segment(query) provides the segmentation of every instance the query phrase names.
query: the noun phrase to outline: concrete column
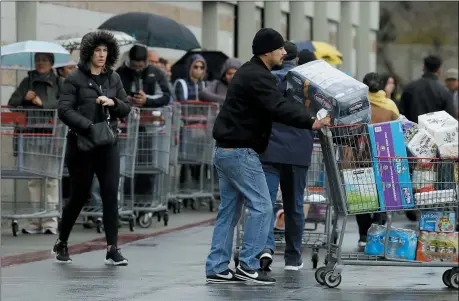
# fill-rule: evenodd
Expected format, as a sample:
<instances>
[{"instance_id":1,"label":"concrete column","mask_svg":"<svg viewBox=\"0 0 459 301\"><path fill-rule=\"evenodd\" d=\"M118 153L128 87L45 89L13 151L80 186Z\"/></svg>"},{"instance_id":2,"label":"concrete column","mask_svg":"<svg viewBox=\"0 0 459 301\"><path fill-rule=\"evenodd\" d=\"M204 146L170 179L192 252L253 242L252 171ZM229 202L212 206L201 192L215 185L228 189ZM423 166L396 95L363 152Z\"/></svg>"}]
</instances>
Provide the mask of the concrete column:
<instances>
[{"instance_id":1,"label":"concrete column","mask_svg":"<svg viewBox=\"0 0 459 301\"><path fill-rule=\"evenodd\" d=\"M305 30L306 26L305 5L304 1L293 1L289 3L290 24L289 29L289 34L290 40L295 41L302 41L306 39L306 35Z\"/></svg>"},{"instance_id":2,"label":"concrete column","mask_svg":"<svg viewBox=\"0 0 459 301\"><path fill-rule=\"evenodd\" d=\"M203 1L202 4L203 15L202 26L202 47L211 50L218 50L219 23L218 6L218 1Z\"/></svg>"},{"instance_id":3,"label":"concrete column","mask_svg":"<svg viewBox=\"0 0 459 301\"><path fill-rule=\"evenodd\" d=\"M281 7L281 3L277 1L265 1L264 4L264 27L268 28L272 28L280 33L282 33L282 27L281 20L282 16Z\"/></svg>"},{"instance_id":4,"label":"concrete column","mask_svg":"<svg viewBox=\"0 0 459 301\"><path fill-rule=\"evenodd\" d=\"M371 52L369 36L370 30L370 15L371 3L363 1L364 2L359 2L359 25L357 31L357 50L356 48L357 56L357 79L362 80L366 74L370 71L370 50Z\"/></svg>"},{"instance_id":5,"label":"concrete column","mask_svg":"<svg viewBox=\"0 0 459 301\"><path fill-rule=\"evenodd\" d=\"M256 33L256 21L255 17L256 11L255 2L251 1L238 1L238 5L237 10L238 10L237 27L237 34L238 38L237 40L238 58L244 61L249 60L253 56L252 51L252 42L254 37Z\"/></svg>"},{"instance_id":6,"label":"concrete column","mask_svg":"<svg viewBox=\"0 0 459 301\"><path fill-rule=\"evenodd\" d=\"M16 1L16 20L17 40L18 42L28 40L36 40L38 35L38 11L39 1Z\"/></svg>"},{"instance_id":7,"label":"concrete column","mask_svg":"<svg viewBox=\"0 0 459 301\"><path fill-rule=\"evenodd\" d=\"M328 25L327 6L327 2L323 1L317 1L313 3L314 7L313 30L313 35L312 40L319 41L328 42Z\"/></svg>"},{"instance_id":8,"label":"concrete column","mask_svg":"<svg viewBox=\"0 0 459 301\"><path fill-rule=\"evenodd\" d=\"M352 6L351 2L347 1L343 1L341 4L341 20L339 25L338 36L338 48L343 55L343 64L338 68L346 72L351 72L352 70L351 63L352 65L352 50L353 46L352 23Z\"/></svg>"}]
</instances>

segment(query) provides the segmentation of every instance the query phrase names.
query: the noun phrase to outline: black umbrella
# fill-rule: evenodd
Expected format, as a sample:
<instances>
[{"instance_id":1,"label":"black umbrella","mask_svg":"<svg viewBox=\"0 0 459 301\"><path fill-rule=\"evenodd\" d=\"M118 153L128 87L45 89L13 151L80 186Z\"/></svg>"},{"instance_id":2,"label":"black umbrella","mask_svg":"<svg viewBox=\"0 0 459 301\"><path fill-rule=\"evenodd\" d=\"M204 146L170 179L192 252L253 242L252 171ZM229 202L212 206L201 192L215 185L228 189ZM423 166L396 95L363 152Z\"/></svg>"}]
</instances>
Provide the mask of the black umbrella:
<instances>
[{"instance_id":1,"label":"black umbrella","mask_svg":"<svg viewBox=\"0 0 459 301\"><path fill-rule=\"evenodd\" d=\"M169 18L149 13L136 12L132 12L114 16L99 26L99 29L103 29L123 32L129 34L139 42L150 47L168 48L188 51L192 49L200 48L200 45L193 33L185 26Z\"/></svg>"},{"instance_id":2,"label":"black umbrella","mask_svg":"<svg viewBox=\"0 0 459 301\"><path fill-rule=\"evenodd\" d=\"M171 68L171 74L172 72L171 80L174 81L179 78L187 78L189 70L187 66L189 59L192 55L197 54L201 55L206 60L207 70L207 75L206 80L211 80L218 79L220 75L223 64L228 59L227 55L220 51L189 51L177 61L174 64Z\"/></svg>"}]
</instances>

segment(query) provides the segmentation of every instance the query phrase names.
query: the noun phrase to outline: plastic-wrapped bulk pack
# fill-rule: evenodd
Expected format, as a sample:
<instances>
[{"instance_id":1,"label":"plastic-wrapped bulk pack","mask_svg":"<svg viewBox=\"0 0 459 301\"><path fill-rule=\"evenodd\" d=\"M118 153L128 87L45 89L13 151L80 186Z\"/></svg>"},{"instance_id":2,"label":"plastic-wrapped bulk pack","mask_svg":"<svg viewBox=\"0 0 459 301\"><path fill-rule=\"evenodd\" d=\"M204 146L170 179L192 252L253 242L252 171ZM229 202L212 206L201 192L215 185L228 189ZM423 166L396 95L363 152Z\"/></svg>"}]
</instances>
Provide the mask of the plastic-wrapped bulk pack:
<instances>
[{"instance_id":1,"label":"plastic-wrapped bulk pack","mask_svg":"<svg viewBox=\"0 0 459 301\"><path fill-rule=\"evenodd\" d=\"M296 67L290 70L287 74L287 92L290 97L299 102L304 104L310 109L311 115L316 116L317 112L323 108L328 111L333 120L333 125L348 125L365 123L369 123L371 116L371 109L368 97L368 87L364 84L349 76L322 60L317 60Z\"/></svg>"}]
</instances>

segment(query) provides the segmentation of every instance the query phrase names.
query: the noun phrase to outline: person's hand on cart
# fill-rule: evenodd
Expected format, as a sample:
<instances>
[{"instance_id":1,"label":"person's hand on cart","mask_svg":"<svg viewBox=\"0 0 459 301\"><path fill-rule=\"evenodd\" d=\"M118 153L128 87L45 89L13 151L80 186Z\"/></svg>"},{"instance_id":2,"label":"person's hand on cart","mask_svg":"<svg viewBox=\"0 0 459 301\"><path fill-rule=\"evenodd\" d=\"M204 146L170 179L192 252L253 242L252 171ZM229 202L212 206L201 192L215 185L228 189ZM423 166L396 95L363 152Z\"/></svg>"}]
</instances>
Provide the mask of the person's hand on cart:
<instances>
[{"instance_id":1,"label":"person's hand on cart","mask_svg":"<svg viewBox=\"0 0 459 301\"><path fill-rule=\"evenodd\" d=\"M312 127L313 130L318 130L322 128L327 126L327 127L331 125L331 117L329 116L327 116L323 118L319 120L320 119L316 119Z\"/></svg>"}]
</instances>

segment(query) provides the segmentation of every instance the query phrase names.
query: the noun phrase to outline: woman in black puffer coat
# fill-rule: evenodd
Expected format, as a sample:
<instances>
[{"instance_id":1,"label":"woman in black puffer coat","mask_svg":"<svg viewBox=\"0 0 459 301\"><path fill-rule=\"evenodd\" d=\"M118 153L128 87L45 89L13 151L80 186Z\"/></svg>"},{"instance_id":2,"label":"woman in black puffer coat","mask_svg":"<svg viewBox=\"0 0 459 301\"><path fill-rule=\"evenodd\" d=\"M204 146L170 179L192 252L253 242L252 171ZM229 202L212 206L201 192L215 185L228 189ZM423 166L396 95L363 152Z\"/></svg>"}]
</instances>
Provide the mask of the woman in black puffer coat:
<instances>
[{"instance_id":1,"label":"woman in black puffer coat","mask_svg":"<svg viewBox=\"0 0 459 301\"><path fill-rule=\"evenodd\" d=\"M67 166L69 171L71 187L71 196L63 210L59 237L53 249L59 262L70 262L67 245L68 238L78 216L87 200L95 173L99 181L103 206L103 220L107 243L106 264L119 265L127 265L128 261L122 256L117 247L118 229L118 191L120 172L120 157L117 143L95 147L88 151L83 151L77 144L78 135L84 136L90 139L95 135L94 124L104 121L107 109L110 117L110 124L114 134L118 132L118 119L126 117L130 112L130 106L127 100L127 96L118 74L112 70L119 56L119 48L113 35L105 31L97 31L86 34L82 39L80 49L80 60L77 70L73 71L65 81L60 96L58 107L59 118L70 128L67 140Z\"/></svg>"}]
</instances>

